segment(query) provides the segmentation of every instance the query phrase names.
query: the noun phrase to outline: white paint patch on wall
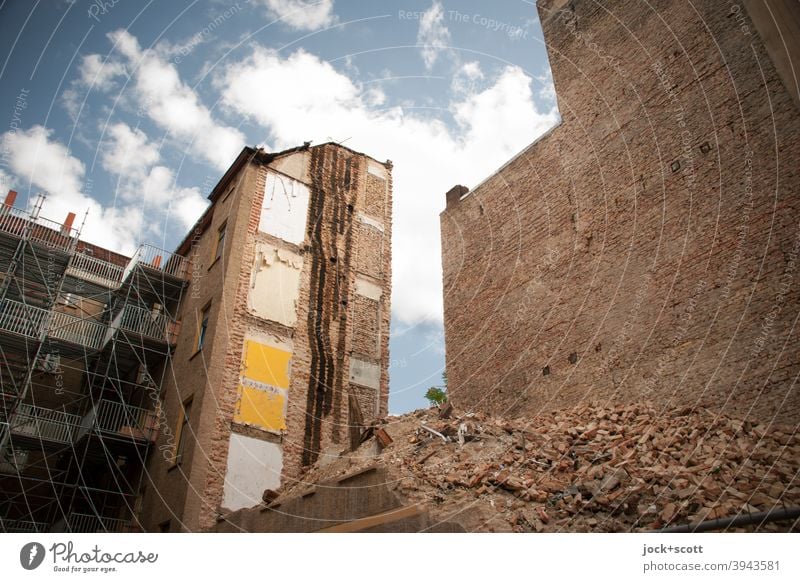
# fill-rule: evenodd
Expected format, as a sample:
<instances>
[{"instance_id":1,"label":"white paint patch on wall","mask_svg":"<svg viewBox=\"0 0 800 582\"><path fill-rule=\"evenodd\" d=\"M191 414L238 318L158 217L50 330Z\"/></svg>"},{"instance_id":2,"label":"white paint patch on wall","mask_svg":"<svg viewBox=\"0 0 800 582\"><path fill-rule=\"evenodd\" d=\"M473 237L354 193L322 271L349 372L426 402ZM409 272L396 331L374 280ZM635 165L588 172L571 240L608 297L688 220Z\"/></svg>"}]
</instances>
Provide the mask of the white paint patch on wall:
<instances>
[{"instance_id":1,"label":"white paint patch on wall","mask_svg":"<svg viewBox=\"0 0 800 582\"><path fill-rule=\"evenodd\" d=\"M266 233L291 243L300 244L304 241L309 201L310 196L308 187L301 182L272 172L267 173L263 204L260 217L259 230Z\"/></svg>"},{"instance_id":2,"label":"white paint patch on wall","mask_svg":"<svg viewBox=\"0 0 800 582\"><path fill-rule=\"evenodd\" d=\"M378 230L383 233L384 229L383 223L379 221L374 219L359 212L358 215L359 220L364 224L368 225Z\"/></svg>"},{"instance_id":3,"label":"white paint patch on wall","mask_svg":"<svg viewBox=\"0 0 800 582\"><path fill-rule=\"evenodd\" d=\"M245 340L253 341L272 347L288 352L293 352L293 342L290 338L286 338L270 333L250 328L245 332Z\"/></svg>"},{"instance_id":4,"label":"white paint patch on wall","mask_svg":"<svg viewBox=\"0 0 800 582\"><path fill-rule=\"evenodd\" d=\"M230 438L226 473L224 483L222 507L231 511L254 506L261 503L263 491L267 489L277 490L279 486L282 467L282 451L279 445L233 433Z\"/></svg>"},{"instance_id":5,"label":"white paint patch on wall","mask_svg":"<svg viewBox=\"0 0 800 582\"><path fill-rule=\"evenodd\" d=\"M380 301L382 294L382 288L378 285L361 277L356 277L355 292L359 295L376 301Z\"/></svg>"},{"instance_id":6,"label":"white paint patch on wall","mask_svg":"<svg viewBox=\"0 0 800 582\"><path fill-rule=\"evenodd\" d=\"M256 316L283 324L290 327L295 326L300 277L303 261L301 256L293 252L265 243L257 243L255 263L252 270L251 287L248 296L248 309Z\"/></svg>"},{"instance_id":7,"label":"white paint patch on wall","mask_svg":"<svg viewBox=\"0 0 800 582\"><path fill-rule=\"evenodd\" d=\"M372 161L368 161L368 172L373 175L382 179L387 180L388 178L388 172L385 166L376 162Z\"/></svg>"},{"instance_id":8,"label":"white paint patch on wall","mask_svg":"<svg viewBox=\"0 0 800 582\"><path fill-rule=\"evenodd\" d=\"M350 382L363 386L373 388L378 390L380 386L381 369L379 365L375 363L355 357L351 357L350 362Z\"/></svg>"}]
</instances>

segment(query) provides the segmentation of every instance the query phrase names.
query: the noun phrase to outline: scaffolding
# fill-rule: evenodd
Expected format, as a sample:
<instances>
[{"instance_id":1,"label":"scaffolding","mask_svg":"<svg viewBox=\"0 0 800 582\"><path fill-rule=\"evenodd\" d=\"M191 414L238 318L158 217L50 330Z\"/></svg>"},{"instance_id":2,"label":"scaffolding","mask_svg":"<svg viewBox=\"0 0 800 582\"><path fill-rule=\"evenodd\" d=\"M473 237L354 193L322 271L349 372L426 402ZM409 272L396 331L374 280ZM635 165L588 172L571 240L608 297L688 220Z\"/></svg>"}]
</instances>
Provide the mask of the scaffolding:
<instances>
[{"instance_id":1,"label":"scaffolding","mask_svg":"<svg viewBox=\"0 0 800 582\"><path fill-rule=\"evenodd\" d=\"M179 328L177 312L190 272L187 258L144 244L129 259L83 242L80 229L72 228L73 214L63 224L40 217L44 196L39 196L30 211L14 207L15 193L11 192L0 208L0 532L126 532L139 530L137 510L147 457L161 427L160 382L168 369Z\"/></svg>"}]
</instances>

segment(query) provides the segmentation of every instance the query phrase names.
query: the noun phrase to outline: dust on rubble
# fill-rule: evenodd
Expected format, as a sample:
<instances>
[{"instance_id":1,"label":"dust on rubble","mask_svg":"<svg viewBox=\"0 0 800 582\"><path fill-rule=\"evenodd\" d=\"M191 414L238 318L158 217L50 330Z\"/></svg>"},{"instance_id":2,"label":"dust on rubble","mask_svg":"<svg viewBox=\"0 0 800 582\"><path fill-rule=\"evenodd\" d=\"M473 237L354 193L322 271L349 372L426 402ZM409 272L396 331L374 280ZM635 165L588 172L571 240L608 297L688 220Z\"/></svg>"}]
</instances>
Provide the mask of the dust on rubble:
<instances>
[{"instance_id":1,"label":"dust on rubble","mask_svg":"<svg viewBox=\"0 0 800 582\"><path fill-rule=\"evenodd\" d=\"M458 520L469 531L601 532L650 530L676 525L800 505L800 483L798 477L800 446L794 427L768 427L702 410L683 409L666 411L647 404L604 406L585 405L526 419L509 420L476 413L441 412L437 407L380 420L367 430L368 438L358 449L311 468L300 481L280 493L287 498L314 483L322 483L352 471L376 464L386 467L395 480L391 485L409 503L424 503L434 520ZM758 531L785 531L792 523L776 523L759 525ZM384 447L374 435L381 428L393 441Z\"/></svg>"}]
</instances>

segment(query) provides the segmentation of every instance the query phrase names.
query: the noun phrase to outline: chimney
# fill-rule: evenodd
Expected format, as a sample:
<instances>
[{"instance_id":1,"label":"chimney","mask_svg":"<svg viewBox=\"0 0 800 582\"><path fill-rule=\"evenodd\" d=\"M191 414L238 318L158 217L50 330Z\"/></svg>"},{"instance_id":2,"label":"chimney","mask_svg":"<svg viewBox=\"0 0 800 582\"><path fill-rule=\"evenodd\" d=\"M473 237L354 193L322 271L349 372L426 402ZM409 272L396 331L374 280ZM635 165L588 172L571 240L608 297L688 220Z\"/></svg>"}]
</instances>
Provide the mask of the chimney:
<instances>
[{"instance_id":1,"label":"chimney","mask_svg":"<svg viewBox=\"0 0 800 582\"><path fill-rule=\"evenodd\" d=\"M75 213L69 212L67 217L61 229L61 234L68 237L71 231L74 220L76 216Z\"/></svg>"},{"instance_id":2,"label":"chimney","mask_svg":"<svg viewBox=\"0 0 800 582\"><path fill-rule=\"evenodd\" d=\"M469 192L469 188L461 185L457 185L452 188L446 193L446 208L449 208L459 202L462 197Z\"/></svg>"},{"instance_id":3,"label":"chimney","mask_svg":"<svg viewBox=\"0 0 800 582\"><path fill-rule=\"evenodd\" d=\"M4 204L5 205L9 207L13 207L17 196L17 192L14 190L9 190L7 194L5 199Z\"/></svg>"}]
</instances>

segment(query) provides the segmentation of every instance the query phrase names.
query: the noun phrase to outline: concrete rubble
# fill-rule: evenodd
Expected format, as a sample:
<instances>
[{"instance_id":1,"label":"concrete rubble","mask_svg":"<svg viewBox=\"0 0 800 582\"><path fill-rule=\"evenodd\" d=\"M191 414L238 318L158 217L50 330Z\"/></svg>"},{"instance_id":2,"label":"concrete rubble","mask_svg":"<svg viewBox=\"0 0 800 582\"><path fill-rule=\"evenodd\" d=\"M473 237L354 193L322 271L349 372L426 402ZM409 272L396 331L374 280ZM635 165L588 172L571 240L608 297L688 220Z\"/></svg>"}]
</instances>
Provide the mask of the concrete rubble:
<instances>
[{"instance_id":1,"label":"concrete rubble","mask_svg":"<svg viewBox=\"0 0 800 582\"><path fill-rule=\"evenodd\" d=\"M527 419L505 419L481 414L434 408L374 421L365 433L366 439L358 449L312 467L301 480L281 491L277 502L296 496L308 487L366 467L375 466L387 469L391 487L408 504L424 505L435 522L457 522L467 531L528 532L608 532L643 531L800 505L800 442L793 427L765 426L697 409L659 410L650 403L627 405L584 405ZM785 531L798 525L783 521L740 528L736 531Z\"/></svg>"}]
</instances>

